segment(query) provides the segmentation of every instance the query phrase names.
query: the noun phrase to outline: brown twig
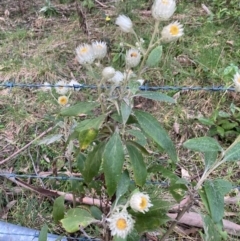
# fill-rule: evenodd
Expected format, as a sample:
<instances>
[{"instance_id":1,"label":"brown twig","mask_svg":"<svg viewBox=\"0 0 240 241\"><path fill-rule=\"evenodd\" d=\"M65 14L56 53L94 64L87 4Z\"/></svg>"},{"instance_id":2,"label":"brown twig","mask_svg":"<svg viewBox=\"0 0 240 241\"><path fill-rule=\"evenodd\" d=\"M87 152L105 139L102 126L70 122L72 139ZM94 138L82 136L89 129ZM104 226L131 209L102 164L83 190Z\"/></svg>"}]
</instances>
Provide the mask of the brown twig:
<instances>
[{"instance_id":1,"label":"brown twig","mask_svg":"<svg viewBox=\"0 0 240 241\"><path fill-rule=\"evenodd\" d=\"M54 127L51 127L42 133L33 140L17 151L11 155L7 158L1 161L0 160L0 165L5 163L6 162L10 160L18 154L23 151L33 143L37 140L42 137L53 129L56 126L52 126Z\"/></svg>"}]
</instances>

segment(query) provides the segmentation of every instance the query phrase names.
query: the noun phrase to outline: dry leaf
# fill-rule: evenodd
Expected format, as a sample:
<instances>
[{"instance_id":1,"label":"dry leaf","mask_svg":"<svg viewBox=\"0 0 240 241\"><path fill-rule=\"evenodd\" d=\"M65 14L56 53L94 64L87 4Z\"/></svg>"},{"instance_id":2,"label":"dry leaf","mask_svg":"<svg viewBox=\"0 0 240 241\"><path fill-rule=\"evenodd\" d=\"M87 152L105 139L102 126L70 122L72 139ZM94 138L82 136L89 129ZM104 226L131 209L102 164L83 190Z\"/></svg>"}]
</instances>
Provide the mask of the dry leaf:
<instances>
[{"instance_id":1,"label":"dry leaf","mask_svg":"<svg viewBox=\"0 0 240 241\"><path fill-rule=\"evenodd\" d=\"M181 167L181 174L182 178L184 178L189 181L191 180L190 176L188 172L188 171Z\"/></svg>"}]
</instances>

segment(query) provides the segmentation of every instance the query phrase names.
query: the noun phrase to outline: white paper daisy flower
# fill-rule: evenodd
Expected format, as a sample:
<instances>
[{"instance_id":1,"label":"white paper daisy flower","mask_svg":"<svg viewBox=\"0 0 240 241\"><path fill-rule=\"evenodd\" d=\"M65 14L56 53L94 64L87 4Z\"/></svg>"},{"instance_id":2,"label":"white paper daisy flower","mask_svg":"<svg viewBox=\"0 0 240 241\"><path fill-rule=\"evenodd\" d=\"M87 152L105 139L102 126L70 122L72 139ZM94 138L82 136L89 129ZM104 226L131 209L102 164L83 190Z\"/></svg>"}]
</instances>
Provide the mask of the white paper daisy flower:
<instances>
[{"instance_id":1,"label":"white paper daisy flower","mask_svg":"<svg viewBox=\"0 0 240 241\"><path fill-rule=\"evenodd\" d=\"M175 40L179 38L184 34L183 30L183 26L177 21L175 22L174 22L164 27L161 33L162 39L165 42L170 42Z\"/></svg>"},{"instance_id":2,"label":"white paper daisy flower","mask_svg":"<svg viewBox=\"0 0 240 241\"><path fill-rule=\"evenodd\" d=\"M68 97L66 96L62 96L58 97L58 103L63 106L65 106L68 102Z\"/></svg>"},{"instance_id":3,"label":"white paper daisy flower","mask_svg":"<svg viewBox=\"0 0 240 241\"><path fill-rule=\"evenodd\" d=\"M119 15L116 20L115 24L119 26L122 31L128 33L133 31L133 24L130 18L124 15Z\"/></svg>"},{"instance_id":4,"label":"white paper daisy flower","mask_svg":"<svg viewBox=\"0 0 240 241\"><path fill-rule=\"evenodd\" d=\"M107 220L109 223L109 227L111 231L111 235L113 236L117 235L116 236L123 238L123 239L127 237L128 234L132 231L135 221L133 220L131 215L126 211L121 211L117 210L112 214L111 215Z\"/></svg>"},{"instance_id":5,"label":"white paper daisy flower","mask_svg":"<svg viewBox=\"0 0 240 241\"><path fill-rule=\"evenodd\" d=\"M51 88L50 83L46 82L44 82L42 89L42 91L46 92L51 91Z\"/></svg>"},{"instance_id":6,"label":"white paper daisy flower","mask_svg":"<svg viewBox=\"0 0 240 241\"><path fill-rule=\"evenodd\" d=\"M137 82L139 82L141 86L144 84L145 80L141 79L138 79Z\"/></svg>"},{"instance_id":7,"label":"white paper daisy flower","mask_svg":"<svg viewBox=\"0 0 240 241\"><path fill-rule=\"evenodd\" d=\"M76 49L77 59L80 64L92 64L95 59L94 53L93 49L91 45L87 44L83 43L85 44L79 45Z\"/></svg>"},{"instance_id":8,"label":"white paper daisy flower","mask_svg":"<svg viewBox=\"0 0 240 241\"><path fill-rule=\"evenodd\" d=\"M152 6L152 15L154 19L159 20L167 20L172 16L176 9L176 4L175 0L155 0Z\"/></svg>"},{"instance_id":9,"label":"white paper daisy flower","mask_svg":"<svg viewBox=\"0 0 240 241\"><path fill-rule=\"evenodd\" d=\"M79 91L81 88L81 84L76 81L77 80L72 79L68 84L68 85L73 87L74 90Z\"/></svg>"},{"instance_id":10,"label":"white paper daisy flower","mask_svg":"<svg viewBox=\"0 0 240 241\"><path fill-rule=\"evenodd\" d=\"M131 48L131 49L126 52L126 56L125 59L127 67L131 68L135 67L139 64L141 59L141 55L139 51L139 50Z\"/></svg>"},{"instance_id":11,"label":"white paper daisy flower","mask_svg":"<svg viewBox=\"0 0 240 241\"><path fill-rule=\"evenodd\" d=\"M149 195L146 194L141 192L137 192L132 195L130 199L130 205L132 209L136 212L141 212L143 213L148 212L150 207L153 206L151 203L149 196Z\"/></svg>"},{"instance_id":12,"label":"white paper daisy flower","mask_svg":"<svg viewBox=\"0 0 240 241\"><path fill-rule=\"evenodd\" d=\"M116 71L114 76L110 79L108 80L116 84L117 85L119 85L121 81L122 82L124 78L124 77L123 73L119 71Z\"/></svg>"},{"instance_id":13,"label":"white paper daisy flower","mask_svg":"<svg viewBox=\"0 0 240 241\"><path fill-rule=\"evenodd\" d=\"M67 83L63 80L59 81L58 81L55 86L56 92L61 95L65 95L68 91L68 87L66 87Z\"/></svg>"},{"instance_id":14,"label":"white paper daisy flower","mask_svg":"<svg viewBox=\"0 0 240 241\"><path fill-rule=\"evenodd\" d=\"M105 67L102 72L102 77L107 80L108 80L114 77L114 76L116 72L114 68L110 66L111 67Z\"/></svg>"},{"instance_id":15,"label":"white paper daisy flower","mask_svg":"<svg viewBox=\"0 0 240 241\"><path fill-rule=\"evenodd\" d=\"M237 72L234 76L233 81L235 85L235 90L238 92L240 92L240 73Z\"/></svg>"},{"instance_id":16,"label":"white paper daisy flower","mask_svg":"<svg viewBox=\"0 0 240 241\"><path fill-rule=\"evenodd\" d=\"M106 56L107 52L107 46L106 42L96 41L92 43L92 46L94 54L96 59L102 59Z\"/></svg>"}]
</instances>

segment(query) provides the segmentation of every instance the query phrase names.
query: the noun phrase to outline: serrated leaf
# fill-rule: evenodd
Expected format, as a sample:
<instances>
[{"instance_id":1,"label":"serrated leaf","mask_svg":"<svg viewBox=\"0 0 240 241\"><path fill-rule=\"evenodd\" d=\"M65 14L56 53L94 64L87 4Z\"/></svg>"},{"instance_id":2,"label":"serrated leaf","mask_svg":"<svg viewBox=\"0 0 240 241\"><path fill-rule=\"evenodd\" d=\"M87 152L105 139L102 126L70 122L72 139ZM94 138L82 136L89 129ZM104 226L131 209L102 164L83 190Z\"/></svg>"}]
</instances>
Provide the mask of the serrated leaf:
<instances>
[{"instance_id":1,"label":"serrated leaf","mask_svg":"<svg viewBox=\"0 0 240 241\"><path fill-rule=\"evenodd\" d=\"M146 183L147 172L143 157L141 153L135 146L128 143L126 145L128 152L133 171L134 176L134 180L137 185L142 186Z\"/></svg>"},{"instance_id":2,"label":"serrated leaf","mask_svg":"<svg viewBox=\"0 0 240 241\"><path fill-rule=\"evenodd\" d=\"M81 131L79 134L79 138L78 138L81 151L82 150L86 150L90 144L94 141L98 134L98 130L92 128L90 129Z\"/></svg>"},{"instance_id":3,"label":"serrated leaf","mask_svg":"<svg viewBox=\"0 0 240 241\"><path fill-rule=\"evenodd\" d=\"M232 145L232 146L225 151L224 156L223 162L232 161L239 161L240 159L240 142L236 142L238 143Z\"/></svg>"},{"instance_id":4,"label":"serrated leaf","mask_svg":"<svg viewBox=\"0 0 240 241\"><path fill-rule=\"evenodd\" d=\"M53 218L55 223L56 223L62 219L63 217L64 219L64 212L65 208L64 203L64 196L59 196L61 197L56 198L53 205Z\"/></svg>"},{"instance_id":5,"label":"serrated leaf","mask_svg":"<svg viewBox=\"0 0 240 241\"><path fill-rule=\"evenodd\" d=\"M96 118L92 119L87 119L82 121L75 127L75 131L79 132L90 129L94 129L98 130L100 128L104 121L106 116L105 115L101 115Z\"/></svg>"},{"instance_id":6,"label":"serrated leaf","mask_svg":"<svg viewBox=\"0 0 240 241\"><path fill-rule=\"evenodd\" d=\"M154 118L151 114L141 111L135 111L135 115L139 124L141 128L151 139L165 150L171 159L173 161L177 163L178 159L175 147L169 136L165 129L161 126L157 119Z\"/></svg>"},{"instance_id":7,"label":"serrated leaf","mask_svg":"<svg viewBox=\"0 0 240 241\"><path fill-rule=\"evenodd\" d=\"M153 49L150 53L146 62L146 65L149 67L154 67L158 66L158 65L160 62L162 54L162 46L157 46L157 47Z\"/></svg>"},{"instance_id":8,"label":"serrated leaf","mask_svg":"<svg viewBox=\"0 0 240 241\"><path fill-rule=\"evenodd\" d=\"M44 225L41 229L41 230L39 234L38 241L47 241L48 231L48 227L45 223Z\"/></svg>"},{"instance_id":9,"label":"serrated leaf","mask_svg":"<svg viewBox=\"0 0 240 241\"><path fill-rule=\"evenodd\" d=\"M122 143L119 135L116 131L109 140L107 144L106 145L103 155L103 170L105 175L105 179L107 188L107 192L110 197L115 193L117 186L119 179L120 181L124 159L124 153Z\"/></svg>"},{"instance_id":10,"label":"serrated leaf","mask_svg":"<svg viewBox=\"0 0 240 241\"><path fill-rule=\"evenodd\" d=\"M210 137L198 137L200 138L196 138L190 139L183 143L183 145L184 147L194 151L202 152L202 153L214 151L221 151L222 149L222 148L216 140Z\"/></svg>"},{"instance_id":11,"label":"serrated leaf","mask_svg":"<svg viewBox=\"0 0 240 241\"><path fill-rule=\"evenodd\" d=\"M64 219L61 220L62 225L65 230L70 233L75 233L73 232L79 231L80 226L81 227L83 228L95 222L96 220L89 212L83 209L79 208L71 208L67 213Z\"/></svg>"},{"instance_id":12,"label":"serrated leaf","mask_svg":"<svg viewBox=\"0 0 240 241\"><path fill-rule=\"evenodd\" d=\"M65 116L78 116L80 114L87 114L94 109L99 106L99 103L95 102L81 102L77 104L63 109L60 111L60 115Z\"/></svg>"},{"instance_id":13,"label":"serrated leaf","mask_svg":"<svg viewBox=\"0 0 240 241\"><path fill-rule=\"evenodd\" d=\"M118 182L116 194L116 200L117 200L127 192L130 184L130 180L128 171L126 169L122 174L119 182Z\"/></svg>"},{"instance_id":14,"label":"serrated leaf","mask_svg":"<svg viewBox=\"0 0 240 241\"><path fill-rule=\"evenodd\" d=\"M49 145L55 142L60 141L63 135L61 134L55 134L47 136L36 143L38 144L36 145Z\"/></svg>"},{"instance_id":15,"label":"serrated leaf","mask_svg":"<svg viewBox=\"0 0 240 241\"><path fill-rule=\"evenodd\" d=\"M207 199L210 211L210 214L214 222L217 223L221 221L223 217L224 213L224 195L229 192L232 188L232 185L228 181L220 179L216 179L218 180L206 180L204 183L204 189Z\"/></svg>"},{"instance_id":16,"label":"serrated leaf","mask_svg":"<svg viewBox=\"0 0 240 241\"><path fill-rule=\"evenodd\" d=\"M157 92L145 91L143 91L134 96L140 96L148 99L152 99L153 100L166 102L171 103L176 103L175 99L174 99L171 97L163 93Z\"/></svg>"},{"instance_id":17,"label":"serrated leaf","mask_svg":"<svg viewBox=\"0 0 240 241\"><path fill-rule=\"evenodd\" d=\"M123 102L122 100L121 107L121 113L123 124L125 125L130 115L132 110L131 106L127 105L124 100Z\"/></svg>"},{"instance_id":18,"label":"serrated leaf","mask_svg":"<svg viewBox=\"0 0 240 241\"><path fill-rule=\"evenodd\" d=\"M84 180L86 183L90 183L95 176L97 175L102 162L102 158L105 144L104 142L94 147L94 148L88 155L86 158L84 165L84 169L82 173Z\"/></svg>"}]
</instances>

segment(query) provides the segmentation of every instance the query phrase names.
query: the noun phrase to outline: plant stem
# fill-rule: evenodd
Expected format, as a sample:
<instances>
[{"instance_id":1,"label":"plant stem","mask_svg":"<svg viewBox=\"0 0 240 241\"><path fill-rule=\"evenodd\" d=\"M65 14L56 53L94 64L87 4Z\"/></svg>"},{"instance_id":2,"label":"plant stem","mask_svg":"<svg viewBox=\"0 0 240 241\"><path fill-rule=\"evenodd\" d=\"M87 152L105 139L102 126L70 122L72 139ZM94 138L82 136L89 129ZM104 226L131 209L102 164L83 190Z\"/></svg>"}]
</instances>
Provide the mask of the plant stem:
<instances>
[{"instance_id":1,"label":"plant stem","mask_svg":"<svg viewBox=\"0 0 240 241\"><path fill-rule=\"evenodd\" d=\"M179 212L176 218L176 220L174 220L169 228L165 234L161 237L159 241L163 241L167 239L174 229L178 222L180 220L187 210L189 210L193 204L193 200L194 200L193 196L191 193L189 200L186 204L181 211L182 212Z\"/></svg>"},{"instance_id":2,"label":"plant stem","mask_svg":"<svg viewBox=\"0 0 240 241\"><path fill-rule=\"evenodd\" d=\"M159 28L160 21L158 20L159 21L155 21L154 31L151 38L150 42L148 46L148 49L146 51L146 53L145 53L142 61L140 67L138 71L138 77L140 77L140 75L144 65L145 65L145 63L150 52L153 48L156 45L154 44L153 44L155 37L158 31L158 26Z\"/></svg>"}]
</instances>

